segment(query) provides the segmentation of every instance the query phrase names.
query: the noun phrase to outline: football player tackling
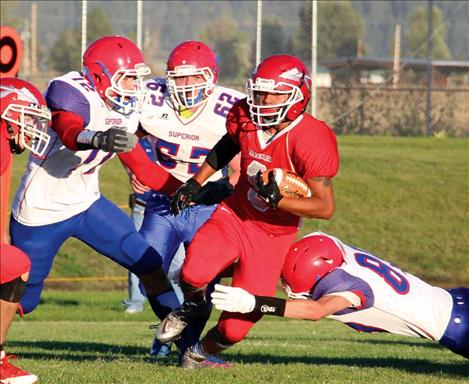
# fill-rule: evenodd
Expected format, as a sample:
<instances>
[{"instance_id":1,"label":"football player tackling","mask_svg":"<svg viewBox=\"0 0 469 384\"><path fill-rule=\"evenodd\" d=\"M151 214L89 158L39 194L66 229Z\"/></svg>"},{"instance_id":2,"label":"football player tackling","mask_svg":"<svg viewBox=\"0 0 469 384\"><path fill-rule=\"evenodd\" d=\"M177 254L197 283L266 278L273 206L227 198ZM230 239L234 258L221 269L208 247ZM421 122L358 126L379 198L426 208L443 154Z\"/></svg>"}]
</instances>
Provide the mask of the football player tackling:
<instances>
[{"instance_id":1,"label":"football player tackling","mask_svg":"<svg viewBox=\"0 0 469 384\"><path fill-rule=\"evenodd\" d=\"M338 154L335 134L328 126L305 112L310 96L311 81L308 69L302 61L290 55L274 55L261 62L246 85L247 97L235 104L228 114L227 132L210 152L200 170L177 190L171 202L171 208L174 213L182 214L196 196L203 182L224 166L237 154L241 153L241 174L233 194L219 205L211 217L196 234L187 251L187 255L181 271L181 285L185 299L182 306L167 316L157 329L157 337L162 342L177 339L187 324L194 321L207 304L204 298L207 285L222 271L235 262L232 284L236 287L242 287L258 295L274 294L287 251L296 238L300 217L329 219L333 214L335 207L331 178L338 172ZM228 366L224 362L211 356L242 340L257 321L261 318L260 314L235 314L224 312L215 327L210 330L199 343L187 350L180 364L185 368L195 368L211 366ZM269 177L268 183L261 182L261 172L271 168L280 168L295 172L306 181L313 195L302 199L282 197L274 177Z\"/></svg>"},{"instance_id":2,"label":"football player tackling","mask_svg":"<svg viewBox=\"0 0 469 384\"><path fill-rule=\"evenodd\" d=\"M434 340L456 353L469 359L469 288L442 289L431 285L364 250L347 245L336 238L323 233L317 232L309 235L292 245L287 255L282 273L285 290L291 300L253 295L240 288L227 287L218 285L212 296L212 302L218 309L233 312L283 316L296 319L317 320L326 317L342 322L361 332L385 332Z\"/></svg>"}]
</instances>

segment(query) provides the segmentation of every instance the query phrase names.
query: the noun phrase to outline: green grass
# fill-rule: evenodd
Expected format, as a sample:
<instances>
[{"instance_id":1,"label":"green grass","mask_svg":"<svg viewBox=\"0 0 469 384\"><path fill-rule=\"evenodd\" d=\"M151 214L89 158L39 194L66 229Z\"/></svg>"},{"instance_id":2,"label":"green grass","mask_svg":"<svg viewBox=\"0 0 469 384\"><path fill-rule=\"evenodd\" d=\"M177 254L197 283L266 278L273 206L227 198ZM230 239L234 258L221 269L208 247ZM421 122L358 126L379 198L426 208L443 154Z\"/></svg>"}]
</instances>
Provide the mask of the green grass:
<instances>
[{"instance_id":1,"label":"green grass","mask_svg":"<svg viewBox=\"0 0 469 384\"><path fill-rule=\"evenodd\" d=\"M342 136L338 138L341 161L339 174L334 180L337 210L331 221L315 220L305 220L301 234L314 230L321 230L337 236L346 242L366 249L437 285L446 286L469 285L469 139L456 139ZM118 266L102 257L81 242L71 239L59 252L50 276L96 276L111 275L125 276L125 272ZM100 178L103 194L121 206L126 207L128 194L130 190L127 176L118 160L114 159L103 167ZM22 173L26 157L24 155L15 161L13 191Z\"/></svg>"},{"instance_id":2,"label":"green grass","mask_svg":"<svg viewBox=\"0 0 469 384\"><path fill-rule=\"evenodd\" d=\"M119 303L125 295L125 291L91 291L65 292L47 290L38 309L26 318L13 323L9 337L8 350L21 356L19 365L38 375L41 383L57 384L86 383L208 383L272 384L300 383L469 383L469 367L467 360L450 352L434 342L407 337L384 334L360 334L339 323L327 320L316 323L276 318L265 318L256 325L245 340L221 355L234 364L235 368L231 370L220 370L186 371L176 367L178 357L172 356L166 361L157 360L148 356L147 352L154 332L147 327L153 322L153 315L147 306L142 314L126 315ZM209 325L213 325L218 313L214 313Z\"/></svg>"}]
</instances>

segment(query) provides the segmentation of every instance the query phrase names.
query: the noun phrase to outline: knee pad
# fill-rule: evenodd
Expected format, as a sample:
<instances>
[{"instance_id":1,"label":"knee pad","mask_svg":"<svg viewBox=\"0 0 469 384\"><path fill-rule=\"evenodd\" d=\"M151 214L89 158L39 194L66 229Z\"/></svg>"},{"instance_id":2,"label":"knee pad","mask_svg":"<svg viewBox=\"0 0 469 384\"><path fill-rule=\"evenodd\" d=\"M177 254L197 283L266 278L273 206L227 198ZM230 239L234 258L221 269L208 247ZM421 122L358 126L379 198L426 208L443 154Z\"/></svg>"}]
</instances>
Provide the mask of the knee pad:
<instances>
[{"instance_id":1,"label":"knee pad","mask_svg":"<svg viewBox=\"0 0 469 384\"><path fill-rule=\"evenodd\" d=\"M26 282L21 279L21 276L11 281L0 285L0 299L7 302L14 303L19 303L20 299L24 292L26 286Z\"/></svg>"},{"instance_id":2,"label":"knee pad","mask_svg":"<svg viewBox=\"0 0 469 384\"><path fill-rule=\"evenodd\" d=\"M139 260L134 264L127 269L131 272L138 276L149 274L162 267L163 261L161 255L152 247L148 246L148 247Z\"/></svg>"}]
</instances>

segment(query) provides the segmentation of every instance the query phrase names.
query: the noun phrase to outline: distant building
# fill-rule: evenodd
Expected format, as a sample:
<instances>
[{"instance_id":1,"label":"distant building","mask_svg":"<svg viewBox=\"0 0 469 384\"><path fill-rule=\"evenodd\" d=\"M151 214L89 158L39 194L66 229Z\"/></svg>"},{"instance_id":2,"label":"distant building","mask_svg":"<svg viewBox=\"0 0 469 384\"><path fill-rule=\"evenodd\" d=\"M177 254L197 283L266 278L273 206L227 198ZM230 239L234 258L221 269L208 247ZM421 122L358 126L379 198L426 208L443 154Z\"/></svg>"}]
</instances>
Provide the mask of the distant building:
<instances>
[{"instance_id":1,"label":"distant building","mask_svg":"<svg viewBox=\"0 0 469 384\"><path fill-rule=\"evenodd\" d=\"M319 64L329 70L331 78L331 85L381 84L385 83L392 84L393 70L393 60L385 58L344 57L335 59L320 61ZM469 86L469 62L465 61L438 61L431 61L433 84L437 86ZM400 72L399 74L400 84L410 85L423 85L426 79L427 73L427 61L423 59L412 59L402 58L399 63Z\"/></svg>"}]
</instances>

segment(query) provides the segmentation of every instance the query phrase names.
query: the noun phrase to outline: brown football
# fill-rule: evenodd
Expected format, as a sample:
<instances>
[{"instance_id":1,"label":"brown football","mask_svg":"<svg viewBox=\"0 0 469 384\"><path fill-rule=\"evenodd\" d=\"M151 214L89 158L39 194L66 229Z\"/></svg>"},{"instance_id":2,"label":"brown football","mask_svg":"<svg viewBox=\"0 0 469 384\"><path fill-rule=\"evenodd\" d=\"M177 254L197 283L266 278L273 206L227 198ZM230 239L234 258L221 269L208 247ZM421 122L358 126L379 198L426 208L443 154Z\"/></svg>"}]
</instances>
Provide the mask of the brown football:
<instances>
[{"instance_id":1,"label":"brown football","mask_svg":"<svg viewBox=\"0 0 469 384\"><path fill-rule=\"evenodd\" d=\"M268 183L268 175L270 171L274 171L275 179L282 195L282 196L287 197L298 198L309 197L312 195L309 187L307 183L299 176L295 173L291 171L278 168L274 168L263 172L262 176L264 183Z\"/></svg>"}]
</instances>

